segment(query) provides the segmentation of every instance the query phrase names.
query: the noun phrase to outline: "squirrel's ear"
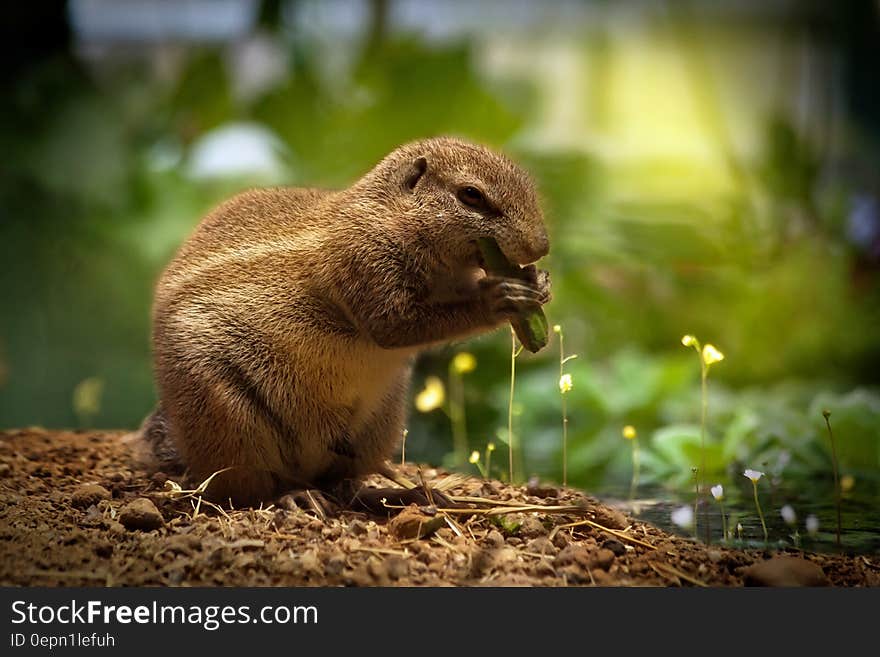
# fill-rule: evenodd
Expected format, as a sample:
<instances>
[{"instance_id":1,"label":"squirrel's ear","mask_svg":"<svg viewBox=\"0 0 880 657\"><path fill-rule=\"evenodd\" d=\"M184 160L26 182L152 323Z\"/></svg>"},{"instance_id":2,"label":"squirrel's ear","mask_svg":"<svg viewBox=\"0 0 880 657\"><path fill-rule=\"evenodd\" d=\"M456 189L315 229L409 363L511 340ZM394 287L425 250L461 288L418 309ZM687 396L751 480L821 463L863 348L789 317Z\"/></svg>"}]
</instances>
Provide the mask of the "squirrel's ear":
<instances>
[{"instance_id":1,"label":"squirrel's ear","mask_svg":"<svg viewBox=\"0 0 880 657\"><path fill-rule=\"evenodd\" d=\"M416 185L426 171L427 169L427 161L425 157L418 157L409 164L405 173L405 188L410 192L414 190Z\"/></svg>"}]
</instances>

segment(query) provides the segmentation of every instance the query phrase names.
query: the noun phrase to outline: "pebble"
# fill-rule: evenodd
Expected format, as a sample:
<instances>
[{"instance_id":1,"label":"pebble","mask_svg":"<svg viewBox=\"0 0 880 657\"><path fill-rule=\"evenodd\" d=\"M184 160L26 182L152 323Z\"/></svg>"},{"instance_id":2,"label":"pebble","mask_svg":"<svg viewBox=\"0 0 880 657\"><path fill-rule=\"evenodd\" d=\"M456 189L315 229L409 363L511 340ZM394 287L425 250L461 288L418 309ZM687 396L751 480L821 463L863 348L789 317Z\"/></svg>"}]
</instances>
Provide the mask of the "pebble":
<instances>
[{"instance_id":1,"label":"pebble","mask_svg":"<svg viewBox=\"0 0 880 657\"><path fill-rule=\"evenodd\" d=\"M597 505L593 509L595 516L595 521L599 524L612 529L625 529L629 524L628 520L621 512L609 507Z\"/></svg>"},{"instance_id":2,"label":"pebble","mask_svg":"<svg viewBox=\"0 0 880 657\"><path fill-rule=\"evenodd\" d=\"M504 538L501 533L496 530L491 530L487 535L485 541L490 545L494 547L501 547L504 543Z\"/></svg>"},{"instance_id":3,"label":"pebble","mask_svg":"<svg viewBox=\"0 0 880 657\"><path fill-rule=\"evenodd\" d=\"M559 550L547 537L542 536L533 539L528 542L525 549L530 552L549 556L553 556L557 554Z\"/></svg>"},{"instance_id":4,"label":"pebble","mask_svg":"<svg viewBox=\"0 0 880 657\"><path fill-rule=\"evenodd\" d=\"M152 501L146 498L139 498L124 506L119 513L119 521L127 530L138 530L149 531L160 528L164 525L164 519L161 514Z\"/></svg>"},{"instance_id":5,"label":"pebble","mask_svg":"<svg viewBox=\"0 0 880 657\"><path fill-rule=\"evenodd\" d=\"M392 555L387 558L385 563L388 576L393 580L398 580L407 576L409 572L409 565L407 560L400 556L396 555Z\"/></svg>"},{"instance_id":6,"label":"pebble","mask_svg":"<svg viewBox=\"0 0 880 657\"><path fill-rule=\"evenodd\" d=\"M105 540L99 540L95 542L93 549L96 555L103 558L108 558L112 555L114 547L113 543L109 541Z\"/></svg>"},{"instance_id":7,"label":"pebble","mask_svg":"<svg viewBox=\"0 0 880 657\"><path fill-rule=\"evenodd\" d=\"M553 563L557 567L563 567L574 564L585 568L591 566L592 562L590 551L585 546L574 544L570 544L563 548L555 558Z\"/></svg>"},{"instance_id":8,"label":"pebble","mask_svg":"<svg viewBox=\"0 0 880 657\"><path fill-rule=\"evenodd\" d=\"M86 509L91 506L96 505L103 500L111 499L111 494L107 489L100 485L96 484L83 484L76 488L71 497L71 505L77 508Z\"/></svg>"},{"instance_id":9,"label":"pebble","mask_svg":"<svg viewBox=\"0 0 880 657\"><path fill-rule=\"evenodd\" d=\"M615 556L623 556L626 552L626 548L623 543L615 539L611 538L606 540L602 543L602 547L608 549L613 552Z\"/></svg>"},{"instance_id":10,"label":"pebble","mask_svg":"<svg viewBox=\"0 0 880 657\"><path fill-rule=\"evenodd\" d=\"M751 565L743 571L745 586L799 587L804 586L827 586L829 583L821 567L814 563L800 557L784 556L779 556Z\"/></svg>"},{"instance_id":11,"label":"pebble","mask_svg":"<svg viewBox=\"0 0 880 657\"><path fill-rule=\"evenodd\" d=\"M603 570L608 570L614 562L615 554L609 549L605 548L601 548L593 554L592 565Z\"/></svg>"},{"instance_id":12,"label":"pebble","mask_svg":"<svg viewBox=\"0 0 880 657\"><path fill-rule=\"evenodd\" d=\"M530 538L541 536L545 536L549 533L546 528L540 520L540 519L534 516L526 516L522 521L519 528L519 534L525 537Z\"/></svg>"}]
</instances>

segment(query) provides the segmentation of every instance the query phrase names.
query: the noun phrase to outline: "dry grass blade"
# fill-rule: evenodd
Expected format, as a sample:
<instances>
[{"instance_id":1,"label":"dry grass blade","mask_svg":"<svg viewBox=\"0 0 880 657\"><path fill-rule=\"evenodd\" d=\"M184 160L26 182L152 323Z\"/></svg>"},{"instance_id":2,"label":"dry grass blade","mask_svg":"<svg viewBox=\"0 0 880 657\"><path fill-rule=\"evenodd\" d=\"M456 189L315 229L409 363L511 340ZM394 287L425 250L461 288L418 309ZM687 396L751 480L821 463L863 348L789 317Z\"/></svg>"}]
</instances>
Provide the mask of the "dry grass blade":
<instances>
[{"instance_id":1,"label":"dry grass blade","mask_svg":"<svg viewBox=\"0 0 880 657\"><path fill-rule=\"evenodd\" d=\"M570 528L587 525L608 533L616 537L652 550L656 550L655 546L635 538L621 531L609 528L590 520L585 520L558 526L554 528L549 537L551 541L558 531L566 528Z\"/></svg>"},{"instance_id":2,"label":"dry grass blade","mask_svg":"<svg viewBox=\"0 0 880 657\"><path fill-rule=\"evenodd\" d=\"M555 506L533 505L519 505L515 506L498 506L480 509L476 508L438 508L436 512L443 513L465 515L480 515L489 516L502 515L512 513L537 512L552 514L581 513L585 511L583 507L571 505Z\"/></svg>"},{"instance_id":3,"label":"dry grass blade","mask_svg":"<svg viewBox=\"0 0 880 657\"><path fill-rule=\"evenodd\" d=\"M706 588L708 585L700 580L697 579L682 572L668 564L656 562L649 562L649 564L653 570L659 574L668 577L671 575L675 577L688 582L697 586Z\"/></svg>"}]
</instances>

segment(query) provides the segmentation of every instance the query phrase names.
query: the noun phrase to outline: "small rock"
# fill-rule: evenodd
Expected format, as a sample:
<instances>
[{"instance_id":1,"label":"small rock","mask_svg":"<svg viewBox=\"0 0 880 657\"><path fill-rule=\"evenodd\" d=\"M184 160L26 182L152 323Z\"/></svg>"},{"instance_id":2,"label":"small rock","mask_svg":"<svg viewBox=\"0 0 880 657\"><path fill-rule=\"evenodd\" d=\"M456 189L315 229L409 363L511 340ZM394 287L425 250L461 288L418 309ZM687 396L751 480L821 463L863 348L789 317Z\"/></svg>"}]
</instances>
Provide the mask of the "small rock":
<instances>
[{"instance_id":1,"label":"small rock","mask_svg":"<svg viewBox=\"0 0 880 657\"><path fill-rule=\"evenodd\" d=\"M504 543L504 539L500 532L493 529L488 533L486 537L486 541L493 547L501 547Z\"/></svg>"},{"instance_id":2,"label":"small rock","mask_svg":"<svg viewBox=\"0 0 880 657\"><path fill-rule=\"evenodd\" d=\"M629 524L628 520L620 511L601 505L596 505L593 509L595 516L595 521L605 527L612 529L625 529Z\"/></svg>"},{"instance_id":3,"label":"small rock","mask_svg":"<svg viewBox=\"0 0 880 657\"><path fill-rule=\"evenodd\" d=\"M549 533L539 518L532 516L526 516L522 521L519 528L520 535L528 538L532 538L540 536L545 536Z\"/></svg>"},{"instance_id":4,"label":"small rock","mask_svg":"<svg viewBox=\"0 0 880 657\"><path fill-rule=\"evenodd\" d=\"M526 548L529 552L550 556L553 556L557 554L559 550L547 537L542 536L532 539L527 543Z\"/></svg>"},{"instance_id":5,"label":"small rock","mask_svg":"<svg viewBox=\"0 0 880 657\"><path fill-rule=\"evenodd\" d=\"M112 555L114 547L113 543L109 541L103 540L99 540L94 544L93 549L96 555L103 558L108 558Z\"/></svg>"},{"instance_id":6,"label":"small rock","mask_svg":"<svg viewBox=\"0 0 880 657\"><path fill-rule=\"evenodd\" d=\"M149 531L160 528L164 525L164 519L161 514L152 501L146 498L139 498L122 507L119 516L119 521L127 530L138 530Z\"/></svg>"},{"instance_id":7,"label":"small rock","mask_svg":"<svg viewBox=\"0 0 880 657\"><path fill-rule=\"evenodd\" d=\"M378 583L381 584L385 582L389 578L387 563L385 560L371 559L367 563L367 571L372 578Z\"/></svg>"},{"instance_id":8,"label":"small rock","mask_svg":"<svg viewBox=\"0 0 880 657\"><path fill-rule=\"evenodd\" d=\"M84 524L92 524L100 522L102 519L102 515L97 506L95 505L91 505L86 509L84 519Z\"/></svg>"},{"instance_id":9,"label":"small rock","mask_svg":"<svg viewBox=\"0 0 880 657\"><path fill-rule=\"evenodd\" d=\"M820 566L800 557L784 556L778 556L755 564L743 570L744 584L748 586L796 587L803 586L828 586L828 580Z\"/></svg>"},{"instance_id":10,"label":"small rock","mask_svg":"<svg viewBox=\"0 0 880 657\"><path fill-rule=\"evenodd\" d=\"M553 544L558 548L563 549L571 543L571 539L570 535L563 531L558 531L554 536L552 540Z\"/></svg>"},{"instance_id":11,"label":"small rock","mask_svg":"<svg viewBox=\"0 0 880 657\"><path fill-rule=\"evenodd\" d=\"M319 577L323 575L323 567L317 555L316 551L310 550L305 552L298 557L298 563L301 571L309 575L319 576Z\"/></svg>"},{"instance_id":12,"label":"small rock","mask_svg":"<svg viewBox=\"0 0 880 657\"><path fill-rule=\"evenodd\" d=\"M626 548L623 543L622 543L616 539L610 538L602 542L602 547L608 549L613 552L615 556L623 556L626 552Z\"/></svg>"},{"instance_id":13,"label":"small rock","mask_svg":"<svg viewBox=\"0 0 880 657\"><path fill-rule=\"evenodd\" d=\"M167 538L165 542L165 547L170 551L186 555L190 554L194 551L200 549L201 545L201 540L196 536L185 534L175 534Z\"/></svg>"},{"instance_id":14,"label":"small rock","mask_svg":"<svg viewBox=\"0 0 880 657\"><path fill-rule=\"evenodd\" d=\"M397 555L391 555L386 560L386 569L389 577L393 580L398 580L407 576L409 571L409 565L407 560Z\"/></svg>"},{"instance_id":15,"label":"small rock","mask_svg":"<svg viewBox=\"0 0 880 657\"><path fill-rule=\"evenodd\" d=\"M555 567L563 567L575 564L584 568L589 567L592 563L590 552L585 546L572 543L563 548L555 558L554 563Z\"/></svg>"},{"instance_id":16,"label":"small rock","mask_svg":"<svg viewBox=\"0 0 880 657\"><path fill-rule=\"evenodd\" d=\"M707 556L712 563L718 563L722 560L724 555L721 551L717 550L711 550L711 549L707 551Z\"/></svg>"},{"instance_id":17,"label":"small rock","mask_svg":"<svg viewBox=\"0 0 880 657\"><path fill-rule=\"evenodd\" d=\"M357 519L350 521L347 529L347 533L353 536L361 536L367 533L367 527L365 523Z\"/></svg>"},{"instance_id":18,"label":"small rock","mask_svg":"<svg viewBox=\"0 0 880 657\"><path fill-rule=\"evenodd\" d=\"M346 568L346 561L344 555L341 553L336 553L327 560L325 567L325 571L328 576L337 576Z\"/></svg>"},{"instance_id":19,"label":"small rock","mask_svg":"<svg viewBox=\"0 0 880 657\"><path fill-rule=\"evenodd\" d=\"M107 530L112 534L119 536L125 535L127 532L126 528L119 522L115 520L110 520L107 524Z\"/></svg>"},{"instance_id":20,"label":"small rock","mask_svg":"<svg viewBox=\"0 0 880 657\"><path fill-rule=\"evenodd\" d=\"M542 485L537 477L533 477L529 479L527 486L527 493L530 495L541 498L555 497L558 495L558 491L555 487L547 485Z\"/></svg>"},{"instance_id":21,"label":"small rock","mask_svg":"<svg viewBox=\"0 0 880 657\"><path fill-rule=\"evenodd\" d=\"M615 554L609 549L605 548L601 548L595 552L593 556L591 565L604 570L608 570L614 562Z\"/></svg>"},{"instance_id":22,"label":"small rock","mask_svg":"<svg viewBox=\"0 0 880 657\"><path fill-rule=\"evenodd\" d=\"M103 500L111 499L111 494L107 489L100 485L96 484L82 484L73 493L71 497L71 505L77 508L86 509L91 506L96 505Z\"/></svg>"}]
</instances>

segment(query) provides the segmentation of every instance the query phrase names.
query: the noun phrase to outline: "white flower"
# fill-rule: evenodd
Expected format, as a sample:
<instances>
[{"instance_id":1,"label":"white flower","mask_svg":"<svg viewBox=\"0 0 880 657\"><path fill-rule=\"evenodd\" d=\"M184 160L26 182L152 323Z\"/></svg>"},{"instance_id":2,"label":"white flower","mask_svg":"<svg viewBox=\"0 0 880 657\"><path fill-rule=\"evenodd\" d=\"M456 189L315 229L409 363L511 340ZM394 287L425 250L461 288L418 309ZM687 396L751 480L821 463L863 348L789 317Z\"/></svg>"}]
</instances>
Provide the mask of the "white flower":
<instances>
[{"instance_id":1,"label":"white flower","mask_svg":"<svg viewBox=\"0 0 880 657\"><path fill-rule=\"evenodd\" d=\"M476 450L473 450L469 458L469 462L472 464L477 464L480 460L480 452Z\"/></svg>"},{"instance_id":2,"label":"white flower","mask_svg":"<svg viewBox=\"0 0 880 657\"><path fill-rule=\"evenodd\" d=\"M811 514L806 518L806 526L807 532L811 535L817 535L819 528L819 520L815 515Z\"/></svg>"},{"instance_id":3,"label":"white flower","mask_svg":"<svg viewBox=\"0 0 880 657\"><path fill-rule=\"evenodd\" d=\"M683 506L671 512L671 520L677 525L683 528L688 528L692 526L693 522L693 509L689 506Z\"/></svg>"},{"instance_id":4,"label":"white flower","mask_svg":"<svg viewBox=\"0 0 880 657\"><path fill-rule=\"evenodd\" d=\"M719 501L723 499L723 487L720 483L710 488L711 493L716 500Z\"/></svg>"},{"instance_id":5,"label":"white flower","mask_svg":"<svg viewBox=\"0 0 880 657\"><path fill-rule=\"evenodd\" d=\"M780 509L780 514L785 522L789 525L795 525L797 521L797 517L795 512L793 508L789 505L785 505Z\"/></svg>"},{"instance_id":6,"label":"white flower","mask_svg":"<svg viewBox=\"0 0 880 657\"><path fill-rule=\"evenodd\" d=\"M573 386L571 374L563 374L559 380L559 388L561 393L564 394L570 391Z\"/></svg>"},{"instance_id":7,"label":"white flower","mask_svg":"<svg viewBox=\"0 0 880 657\"><path fill-rule=\"evenodd\" d=\"M758 471L750 469L746 469L743 474L752 481L756 483L765 473Z\"/></svg>"}]
</instances>

